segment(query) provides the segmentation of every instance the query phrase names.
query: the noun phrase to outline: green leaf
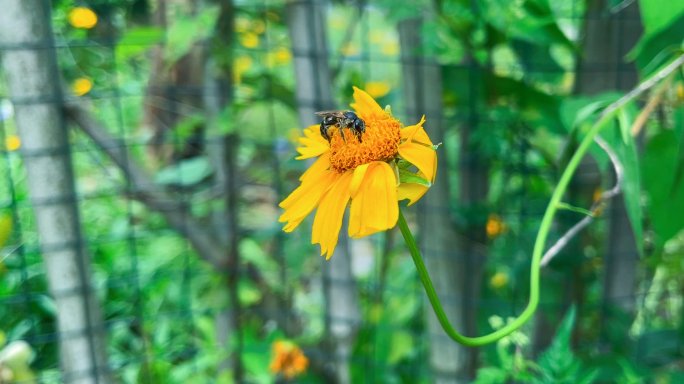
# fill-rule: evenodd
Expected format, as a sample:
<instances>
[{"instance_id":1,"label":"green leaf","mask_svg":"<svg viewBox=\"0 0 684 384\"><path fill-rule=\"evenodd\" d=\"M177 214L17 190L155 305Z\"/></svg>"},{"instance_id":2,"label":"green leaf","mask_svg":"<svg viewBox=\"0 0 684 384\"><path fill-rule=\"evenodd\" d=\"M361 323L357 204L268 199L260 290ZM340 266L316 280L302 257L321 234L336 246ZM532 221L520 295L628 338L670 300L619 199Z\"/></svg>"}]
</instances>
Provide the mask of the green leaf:
<instances>
[{"instance_id":1,"label":"green leaf","mask_svg":"<svg viewBox=\"0 0 684 384\"><path fill-rule=\"evenodd\" d=\"M269 368L270 358L263 358L271 353L266 345L262 347L257 343L250 343L244 342L251 347L242 354L241 357L244 367L249 379L253 382L259 384L271 384L274 382L272 374Z\"/></svg>"},{"instance_id":2,"label":"green leaf","mask_svg":"<svg viewBox=\"0 0 684 384\"><path fill-rule=\"evenodd\" d=\"M577 380L577 384L590 384L597 380L600 370L596 368L583 375L585 376L578 381Z\"/></svg>"},{"instance_id":3,"label":"green leaf","mask_svg":"<svg viewBox=\"0 0 684 384\"><path fill-rule=\"evenodd\" d=\"M39 295L38 298L37 303L45 312L51 316L56 317L57 313L57 308L55 300L51 297L46 295Z\"/></svg>"},{"instance_id":4,"label":"green leaf","mask_svg":"<svg viewBox=\"0 0 684 384\"><path fill-rule=\"evenodd\" d=\"M11 234L13 229L13 221L12 216L8 214L4 214L0 219L0 248L4 246Z\"/></svg>"},{"instance_id":5,"label":"green leaf","mask_svg":"<svg viewBox=\"0 0 684 384\"><path fill-rule=\"evenodd\" d=\"M237 116L229 114L218 116L220 117L218 130L225 133L235 131L239 132L244 137L261 141L266 140L272 140L277 136L285 136L289 129L300 126L296 111L286 104L278 100L271 101L258 101L250 102ZM278 120L274 131L271 116L277 116Z\"/></svg>"},{"instance_id":6,"label":"green leaf","mask_svg":"<svg viewBox=\"0 0 684 384\"><path fill-rule=\"evenodd\" d=\"M553 57L551 53L551 45L543 45L533 44L523 40L514 40L511 45L513 49L517 52L518 56L524 58L525 64L526 75L530 80L544 82L551 84L555 86L561 82L566 73ZM555 47L565 47L561 45L552 45Z\"/></svg>"},{"instance_id":7,"label":"green leaf","mask_svg":"<svg viewBox=\"0 0 684 384\"><path fill-rule=\"evenodd\" d=\"M619 99L623 94L616 92L606 92L598 95L587 97L583 96L568 98L564 99L560 107L560 118L567 132L570 132L578 127L592 117L602 108Z\"/></svg>"},{"instance_id":8,"label":"green leaf","mask_svg":"<svg viewBox=\"0 0 684 384\"><path fill-rule=\"evenodd\" d=\"M269 254L262 249L258 242L251 238L243 238L239 244L239 250L242 262L247 262L252 264L257 267L259 271L263 276L265 281L271 289L277 292L282 289L281 282L279 277L280 269L276 261L273 260Z\"/></svg>"},{"instance_id":9,"label":"green leaf","mask_svg":"<svg viewBox=\"0 0 684 384\"><path fill-rule=\"evenodd\" d=\"M594 214L590 211L586 209L578 207L573 206L569 204L560 202L556 205L559 210L567 210L583 214L589 216L594 216Z\"/></svg>"},{"instance_id":10,"label":"green leaf","mask_svg":"<svg viewBox=\"0 0 684 384\"><path fill-rule=\"evenodd\" d=\"M423 48L428 55L435 56L438 62L443 65L457 64L462 61L465 54L465 48L461 40L451 32L449 27L443 20L434 20L431 22L422 24L421 29L421 34L426 42Z\"/></svg>"},{"instance_id":11,"label":"green leaf","mask_svg":"<svg viewBox=\"0 0 684 384\"><path fill-rule=\"evenodd\" d=\"M600 101L593 102L583 107L577 111L575 119L572 125L572 128L575 129L594 116L598 111L606 106L612 102L608 100L598 100Z\"/></svg>"},{"instance_id":12,"label":"green leaf","mask_svg":"<svg viewBox=\"0 0 684 384\"><path fill-rule=\"evenodd\" d=\"M639 6L644 27L644 35L648 36L656 34L669 26L679 18L684 12L684 2L675 0L671 1L655 0L639 0Z\"/></svg>"},{"instance_id":13,"label":"green leaf","mask_svg":"<svg viewBox=\"0 0 684 384\"><path fill-rule=\"evenodd\" d=\"M241 305L245 306L249 306L255 304L261 300L262 296L261 292L257 286L251 280L247 279L240 279L238 283L238 297Z\"/></svg>"},{"instance_id":14,"label":"green leaf","mask_svg":"<svg viewBox=\"0 0 684 384\"><path fill-rule=\"evenodd\" d=\"M429 187L432 185L429 181L421 177L416 174L411 172L404 169L399 169L400 183L414 183Z\"/></svg>"},{"instance_id":15,"label":"green leaf","mask_svg":"<svg viewBox=\"0 0 684 384\"><path fill-rule=\"evenodd\" d=\"M400 331L396 332L393 332L391 338L391 348L388 356L386 361L390 364L395 364L412 353L414 349L414 345L413 338L412 334L406 331Z\"/></svg>"},{"instance_id":16,"label":"green leaf","mask_svg":"<svg viewBox=\"0 0 684 384\"><path fill-rule=\"evenodd\" d=\"M508 37L517 38L541 45L549 45L557 43L569 46L574 46L559 28L549 6L548 1L541 0L524 2L513 2L505 0L491 0L484 2L480 2L481 12L485 19L495 28Z\"/></svg>"},{"instance_id":17,"label":"green leaf","mask_svg":"<svg viewBox=\"0 0 684 384\"><path fill-rule=\"evenodd\" d=\"M567 132L571 133L571 140L575 140L593 124L594 118L601 109L620 98L623 94L615 92L606 92L601 94L589 97L582 96L565 99L561 105L560 110L560 114L563 125ZM602 171L606 170L609 163L609 158L603 149L597 143L592 143L590 149L590 153L598 163ZM560 158L568 160L574 151L575 145L566 145L563 153ZM601 133L609 132L612 136L612 127L616 123L611 120ZM631 107L627 110L631 113Z\"/></svg>"},{"instance_id":18,"label":"green leaf","mask_svg":"<svg viewBox=\"0 0 684 384\"><path fill-rule=\"evenodd\" d=\"M164 29L157 27L139 27L137 28L133 28L124 33L121 38L117 41L116 50L116 56L118 60L125 60L137 55L144 53L148 49L164 39Z\"/></svg>"},{"instance_id":19,"label":"green leaf","mask_svg":"<svg viewBox=\"0 0 684 384\"><path fill-rule=\"evenodd\" d=\"M508 372L500 368L496 367L485 367L477 370L477 375L476 379L472 384L504 384L508 376Z\"/></svg>"},{"instance_id":20,"label":"green leaf","mask_svg":"<svg viewBox=\"0 0 684 384\"><path fill-rule=\"evenodd\" d=\"M673 131L663 131L651 139L646 146L642 161L644 187L648 196L650 216L654 231L657 235L656 243L661 247L684 228L684 215L672 213L677 212L684 212L684 178L678 178L676 173L679 161L679 151L680 143Z\"/></svg>"},{"instance_id":21,"label":"green leaf","mask_svg":"<svg viewBox=\"0 0 684 384\"><path fill-rule=\"evenodd\" d=\"M622 140L620 132L614 132L612 139L607 140L610 146L614 149L615 153L622 165L624 171L622 187L625 205L635 238L638 251L641 256L643 249L643 231L641 199L641 185L639 161L636 149L636 145L632 136L628 134L628 142L626 143ZM610 135L605 135L604 138L608 137Z\"/></svg>"},{"instance_id":22,"label":"green leaf","mask_svg":"<svg viewBox=\"0 0 684 384\"><path fill-rule=\"evenodd\" d=\"M184 15L178 18L174 24L169 28L166 43L164 47L164 58L168 66L171 65L188 53L192 47L194 43L200 41L209 37L214 28L217 19L220 13L215 6L204 8L196 17L192 17Z\"/></svg>"},{"instance_id":23,"label":"green leaf","mask_svg":"<svg viewBox=\"0 0 684 384\"><path fill-rule=\"evenodd\" d=\"M209 160L206 156L201 156L181 161L176 164L166 167L157 172L155 179L158 184L165 185L176 185L187 186L196 184L213 174L214 170Z\"/></svg>"},{"instance_id":24,"label":"green leaf","mask_svg":"<svg viewBox=\"0 0 684 384\"><path fill-rule=\"evenodd\" d=\"M138 374L138 382L143 382L153 384L163 384L169 382L168 378L172 365L167 362L159 360L155 360L142 365Z\"/></svg>"},{"instance_id":25,"label":"green leaf","mask_svg":"<svg viewBox=\"0 0 684 384\"><path fill-rule=\"evenodd\" d=\"M553 133L564 134L559 113L560 99L556 96L545 93L521 81L485 73L483 79L485 88L478 92L486 92L487 89L496 89L496 95L505 100L509 103L509 108L515 106L520 113L522 117L537 129L545 129ZM468 84L468 78L459 78L447 71L445 74L448 80L449 91L457 90L464 84ZM457 98L467 102L472 97L467 88L455 95Z\"/></svg>"},{"instance_id":26,"label":"green leaf","mask_svg":"<svg viewBox=\"0 0 684 384\"><path fill-rule=\"evenodd\" d=\"M575 321L576 310L574 304L568 311L565 317L561 323L551 345L539 358L539 365L545 375L552 377L557 377L565 374L567 371L572 370L576 360L570 346L570 340L572 331Z\"/></svg>"},{"instance_id":27,"label":"green leaf","mask_svg":"<svg viewBox=\"0 0 684 384\"><path fill-rule=\"evenodd\" d=\"M625 109L622 107L618 113L618 118L619 126L621 134L624 144L628 144L630 133L631 126L632 124L629 118Z\"/></svg>"},{"instance_id":28,"label":"green leaf","mask_svg":"<svg viewBox=\"0 0 684 384\"><path fill-rule=\"evenodd\" d=\"M202 126L205 122L205 118L204 114L196 113L183 117L176 125L174 131L176 135L176 141L183 142L187 139L194 133L197 128Z\"/></svg>"},{"instance_id":29,"label":"green leaf","mask_svg":"<svg viewBox=\"0 0 684 384\"><path fill-rule=\"evenodd\" d=\"M684 30L684 16L679 16L674 23L657 33L649 34L644 34L637 44L626 56L629 61L635 61L638 67L644 72L648 67L648 72L642 73L642 77L654 73L657 68L660 64L666 65L669 59L674 58L677 53L680 49L682 42L682 33Z\"/></svg>"}]
</instances>

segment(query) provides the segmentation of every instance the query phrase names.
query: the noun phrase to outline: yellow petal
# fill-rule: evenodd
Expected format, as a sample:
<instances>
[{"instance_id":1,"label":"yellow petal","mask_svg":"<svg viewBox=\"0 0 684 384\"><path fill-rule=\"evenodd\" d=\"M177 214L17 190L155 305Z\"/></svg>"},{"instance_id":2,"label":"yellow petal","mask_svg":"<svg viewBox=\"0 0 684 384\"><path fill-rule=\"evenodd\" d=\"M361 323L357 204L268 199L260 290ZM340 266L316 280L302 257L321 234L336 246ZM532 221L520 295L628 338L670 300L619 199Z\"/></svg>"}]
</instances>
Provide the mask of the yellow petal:
<instances>
[{"instance_id":1,"label":"yellow petal","mask_svg":"<svg viewBox=\"0 0 684 384\"><path fill-rule=\"evenodd\" d=\"M364 115L369 115L373 113L383 113L384 111L372 97L362 90L356 87L353 87L354 91L353 97L356 102L349 105L359 114Z\"/></svg>"},{"instance_id":2,"label":"yellow petal","mask_svg":"<svg viewBox=\"0 0 684 384\"><path fill-rule=\"evenodd\" d=\"M422 126L425 121L425 116L423 116L418 124L406 127L401 130L402 139L411 142L415 135L417 135L431 144L428 145L433 145L430 140ZM422 140L417 140L422 142Z\"/></svg>"},{"instance_id":3,"label":"yellow petal","mask_svg":"<svg viewBox=\"0 0 684 384\"><path fill-rule=\"evenodd\" d=\"M288 196L279 206L287 210L279 217L279 222L288 222L283 229L286 232L290 232L296 228L306 216L308 216L318 204L323 196L331 187L340 175L332 171L326 171L314 179L310 178Z\"/></svg>"},{"instance_id":4,"label":"yellow petal","mask_svg":"<svg viewBox=\"0 0 684 384\"><path fill-rule=\"evenodd\" d=\"M407 140L407 142L411 142L418 143L422 144L426 146L433 146L433 143L422 126L425 120L423 115L423 119L417 124L413 126L406 127L402 129L402 140Z\"/></svg>"},{"instance_id":5,"label":"yellow petal","mask_svg":"<svg viewBox=\"0 0 684 384\"><path fill-rule=\"evenodd\" d=\"M323 156L320 156L308 170L303 173L299 180L303 182L309 178L316 179L320 174L324 172L330 168L330 157L327 155Z\"/></svg>"},{"instance_id":6,"label":"yellow petal","mask_svg":"<svg viewBox=\"0 0 684 384\"><path fill-rule=\"evenodd\" d=\"M433 151L434 155L434 170L432 176L431 183L433 183L434 184L436 177L438 166L438 159L436 151Z\"/></svg>"},{"instance_id":7,"label":"yellow petal","mask_svg":"<svg viewBox=\"0 0 684 384\"><path fill-rule=\"evenodd\" d=\"M423 185L414 183L403 183L397 187L397 198L399 201L402 200L409 199L410 201L408 205L409 206L413 204L417 201L427 192L429 188Z\"/></svg>"},{"instance_id":8,"label":"yellow petal","mask_svg":"<svg viewBox=\"0 0 684 384\"><path fill-rule=\"evenodd\" d=\"M353 172L353 177L350 186L350 197L353 199L356 195L359 188L369 167L374 167L376 163L374 162L372 163L364 164L357 167Z\"/></svg>"},{"instance_id":9,"label":"yellow petal","mask_svg":"<svg viewBox=\"0 0 684 384\"><path fill-rule=\"evenodd\" d=\"M328 142L321 137L319 126L311 126L304 130L305 137L302 137L298 140L305 146L297 148L297 151L302 155L295 158L298 160L320 156L321 155L330 149Z\"/></svg>"},{"instance_id":10,"label":"yellow petal","mask_svg":"<svg viewBox=\"0 0 684 384\"><path fill-rule=\"evenodd\" d=\"M422 127L421 128L417 130L411 141L414 143L417 143L422 144L427 146L431 146L435 145L433 143L425 131Z\"/></svg>"},{"instance_id":11,"label":"yellow petal","mask_svg":"<svg viewBox=\"0 0 684 384\"><path fill-rule=\"evenodd\" d=\"M355 197L352 201L350 213L350 224L348 230L349 235L355 238L366 236L373 233L386 230L395 226L398 218L398 210L396 184L396 176L391 167L386 162L374 162L375 166L367 170Z\"/></svg>"},{"instance_id":12,"label":"yellow petal","mask_svg":"<svg viewBox=\"0 0 684 384\"><path fill-rule=\"evenodd\" d=\"M414 165L427 176L429 176L431 182L434 182L437 168L437 157L435 151L428 147L418 144L410 142L405 142L399 146L399 152L400 156Z\"/></svg>"},{"instance_id":13,"label":"yellow petal","mask_svg":"<svg viewBox=\"0 0 684 384\"><path fill-rule=\"evenodd\" d=\"M349 200L349 186L352 180L353 172L349 171L339 177L321 200L315 216L312 237L312 244L321 244L321 256L327 253L327 260L333 255L337 243L345 209Z\"/></svg>"}]
</instances>

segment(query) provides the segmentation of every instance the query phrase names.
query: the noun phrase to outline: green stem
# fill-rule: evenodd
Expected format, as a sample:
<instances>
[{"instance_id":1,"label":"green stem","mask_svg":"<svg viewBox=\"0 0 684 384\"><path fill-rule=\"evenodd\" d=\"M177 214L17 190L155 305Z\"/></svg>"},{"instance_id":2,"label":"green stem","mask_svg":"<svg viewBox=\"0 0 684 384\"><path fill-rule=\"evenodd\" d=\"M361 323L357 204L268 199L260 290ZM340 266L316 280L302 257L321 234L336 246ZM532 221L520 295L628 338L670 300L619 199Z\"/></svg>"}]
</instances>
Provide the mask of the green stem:
<instances>
[{"instance_id":1,"label":"green stem","mask_svg":"<svg viewBox=\"0 0 684 384\"><path fill-rule=\"evenodd\" d=\"M400 210L399 215L399 227L409 249L433 309L446 333L455 341L467 346L480 346L495 342L515 331L528 321L535 311L539 301L540 263L554 215L570 181L581 160L591 145L596 135L614 116L616 111L611 111L600 117L584 138L565 169L552 196L541 223L534 247L531 267L530 290L530 301L521 315L501 329L485 336L477 337L466 337L457 332L451 325L442 307L415 241Z\"/></svg>"}]
</instances>

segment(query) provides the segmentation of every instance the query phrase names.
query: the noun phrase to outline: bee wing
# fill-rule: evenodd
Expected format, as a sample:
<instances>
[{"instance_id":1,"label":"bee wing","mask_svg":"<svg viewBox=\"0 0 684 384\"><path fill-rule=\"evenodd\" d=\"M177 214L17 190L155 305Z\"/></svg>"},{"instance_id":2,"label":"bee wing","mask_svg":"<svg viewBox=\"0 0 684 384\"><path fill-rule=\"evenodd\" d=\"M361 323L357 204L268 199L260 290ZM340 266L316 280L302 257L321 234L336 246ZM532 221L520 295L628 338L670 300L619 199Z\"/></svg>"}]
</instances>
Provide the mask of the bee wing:
<instances>
[{"instance_id":1,"label":"bee wing","mask_svg":"<svg viewBox=\"0 0 684 384\"><path fill-rule=\"evenodd\" d=\"M332 110L328 111L323 111L315 112L315 115L320 116L331 116L337 118L344 118L344 111L339 111Z\"/></svg>"}]
</instances>

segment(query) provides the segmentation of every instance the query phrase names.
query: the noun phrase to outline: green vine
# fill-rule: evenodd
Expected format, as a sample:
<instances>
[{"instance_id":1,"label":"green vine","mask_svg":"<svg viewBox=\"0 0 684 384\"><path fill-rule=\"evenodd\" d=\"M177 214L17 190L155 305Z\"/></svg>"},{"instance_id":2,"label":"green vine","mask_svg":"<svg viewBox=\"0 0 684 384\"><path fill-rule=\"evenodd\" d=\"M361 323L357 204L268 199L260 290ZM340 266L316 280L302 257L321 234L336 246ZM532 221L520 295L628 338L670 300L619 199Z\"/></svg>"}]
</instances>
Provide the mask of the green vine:
<instances>
[{"instance_id":1,"label":"green vine","mask_svg":"<svg viewBox=\"0 0 684 384\"><path fill-rule=\"evenodd\" d=\"M527 307L516 319L497 331L484 336L476 337L467 337L462 335L452 327L445 313L416 244L400 209L399 214L399 227L411 254L432 307L444 330L454 341L467 346L481 346L495 342L517 330L530 319L536 310L539 300L540 278L540 264L553 218L559 207L563 207L561 200L572 177L582 159L590 147L596 136L617 114L624 105L635 99L641 94L678 68L684 63L684 55L677 58L655 75L645 81L632 91L616 102L607 107L583 139L564 171L556 187L543 217L535 243L532 256L530 286L530 297Z\"/></svg>"}]
</instances>

